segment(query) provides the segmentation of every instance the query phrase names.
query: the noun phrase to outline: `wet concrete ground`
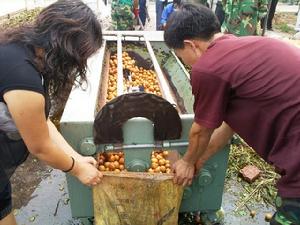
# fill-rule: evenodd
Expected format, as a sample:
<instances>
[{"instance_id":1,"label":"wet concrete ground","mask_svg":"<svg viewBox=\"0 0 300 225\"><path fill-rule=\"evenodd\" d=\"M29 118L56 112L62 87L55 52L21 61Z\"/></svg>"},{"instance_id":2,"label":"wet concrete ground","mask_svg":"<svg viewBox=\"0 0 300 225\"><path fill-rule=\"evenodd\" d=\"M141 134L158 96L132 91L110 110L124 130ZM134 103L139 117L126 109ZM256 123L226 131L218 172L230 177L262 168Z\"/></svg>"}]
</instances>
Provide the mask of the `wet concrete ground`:
<instances>
[{"instance_id":1,"label":"wet concrete ground","mask_svg":"<svg viewBox=\"0 0 300 225\"><path fill-rule=\"evenodd\" d=\"M236 203L238 199L239 194L243 191L241 184L235 180L227 180L225 184L225 188L224 189L222 207L225 213L225 225L269 225L269 223L265 221L265 213L269 213L273 214L275 211L274 207L270 206L265 206L267 205L263 203L259 203L251 204L247 203L247 207L242 207L241 210L236 211ZM250 215L250 210L255 210L257 214L253 219Z\"/></svg>"},{"instance_id":2,"label":"wet concrete ground","mask_svg":"<svg viewBox=\"0 0 300 225\"><path fill-rule=\"evenodd\" d=\"M38 186L34 191L31 196L31 200L25 205L19 209L14 211L17 221L19 225L25 225L32 224L41 225L58 225L81 224L73 220L71 216L71 212L69 204L68 192L67 192L65 175L61 172L57 170L52 170L48 177L42 180Z\"/></svg>"},{"instance_id":3,"label":"wet concrete ground","mask_svg":"<svg viewBox=\"0 0 300 225\"><path fill-rule=\"evenodd\" d=\"M80 221L76 220L71 217L71 213L65 174L58 170L54 170L50 172L49 176L43 179L34 191L30 197L30 200L23 206L19 209L14 211L19 225L76 225L80 224ZM225 225L265 225L270 224L264 221L265 213L274 213L274 208L270 207L270 208L261 203L258 203L254 205L249 205L247 206L258 213L254 218L250 218L249 212L246 208L236 213L234 211L236 207L235 203L238 197L238 194L242 189L239 183L233 180L230 181L225 184L225 191L223 195L223 202L222 207L225 212Z\"/></svg>"},{"instance_id":4,"label":"wet concrete ground","mask_svg":"<svg viewBox=\"0 0 300 225\"><path fill-rule=\"evenodd\" d=\"M11 182L13 191L12 196L14 202L14 206L15 208L19 208L27 204L31 197L32 192L33 192L42 180L48 176L49 176L49 169L52 170L52 169L41 162L31 155L30 154L25 163L18 167L16 171L10 180Z\"/></svg>"}]
</instances>

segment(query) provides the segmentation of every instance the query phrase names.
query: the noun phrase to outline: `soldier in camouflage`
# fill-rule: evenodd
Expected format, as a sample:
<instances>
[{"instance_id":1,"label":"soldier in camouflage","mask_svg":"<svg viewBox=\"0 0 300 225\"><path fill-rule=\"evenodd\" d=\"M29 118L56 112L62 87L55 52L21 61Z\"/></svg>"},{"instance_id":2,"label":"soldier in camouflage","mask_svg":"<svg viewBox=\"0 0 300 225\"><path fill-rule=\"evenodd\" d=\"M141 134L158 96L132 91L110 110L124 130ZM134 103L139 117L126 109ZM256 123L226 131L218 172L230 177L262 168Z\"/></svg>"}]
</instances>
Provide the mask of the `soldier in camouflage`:
<instances>
[{"instance_id":1,"label":"soldier in camouflage","mask_svg":"<svg viewBox=\"0 0 300 225\"><path fill-rule=\"evenodd\" d=\"M134 30L135 14L138 13L138 7L135 6L139 4L137 0L112 0L111 6L111 10L112 24L113 30Z\"/></svg>"},{"instance_id":2,"label":"soldier in camouflage","mask_svg":"<svg viewBox=\"0 0 300 225\"><path fill-rule=\"evenodd\" d=\"M267 0L223 0L222 3L225 8L225 19L222 25L222 31L225 33L230 33L238 36L257 35L258 33L258 24L262 18L266 15L267 11L267 4L268 4Z\"/></svg>"}]
</instances>

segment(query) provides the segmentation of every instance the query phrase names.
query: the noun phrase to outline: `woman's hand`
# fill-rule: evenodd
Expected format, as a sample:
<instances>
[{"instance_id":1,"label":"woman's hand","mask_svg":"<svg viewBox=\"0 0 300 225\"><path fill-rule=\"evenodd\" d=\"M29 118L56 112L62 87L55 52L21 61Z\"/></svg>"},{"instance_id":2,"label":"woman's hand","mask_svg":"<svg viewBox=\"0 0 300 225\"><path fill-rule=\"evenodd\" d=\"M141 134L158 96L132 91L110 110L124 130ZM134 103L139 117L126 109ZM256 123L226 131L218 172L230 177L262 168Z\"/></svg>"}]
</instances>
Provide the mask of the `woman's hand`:
<instances>
[{"instance_id":1,"label":"woman's hand","mask_svg":"<svg viewBox=\"0 0 300 225\"><path fill-rule=\"evenodd\" d=\"M88 156L78 156L80 157L76 157L76 160L80 162L85 162L90 164L94 166L95 167L99 166L96 164L98 164L94 157Z\"/></svg>"},{"instance_id":2,"label":"woman's hand","mask_svg":"<svg viewBox=\"0 0 300 225\"><path fill-rule=\"evenodd\" d=\"M92 157L82 157L83 161L81 160L76 160L75 163L74 167L71 171L70 173L78 178L80 182L88 186L94 186L100 183L103 176L103 175L93 164L97 162L95 161L94 161Z\"/></svg>"}]
</instances>

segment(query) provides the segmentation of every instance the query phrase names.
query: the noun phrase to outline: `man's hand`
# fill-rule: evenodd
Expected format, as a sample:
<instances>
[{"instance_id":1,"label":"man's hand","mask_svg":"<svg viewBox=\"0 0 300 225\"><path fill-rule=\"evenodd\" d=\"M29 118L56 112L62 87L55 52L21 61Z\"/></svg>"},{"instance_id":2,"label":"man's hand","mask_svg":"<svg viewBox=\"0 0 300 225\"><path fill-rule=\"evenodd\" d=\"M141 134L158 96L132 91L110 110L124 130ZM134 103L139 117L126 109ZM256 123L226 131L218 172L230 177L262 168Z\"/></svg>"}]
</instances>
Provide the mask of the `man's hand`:
<instances>
[{"instance_id":1,"label":"man's hand","mask_svg":"<svg viewBox=\"0 0 300 225\"><path fill-rule=\"evenodd\" d=\"M172 167L172 171L175 173L174 182L176 184L185 186L193 184L192 183L192 182L194 175L195 169L194 165L187 162L182 159L181 159L174 163L174 164Z\"/></svg>"}]
</instances>

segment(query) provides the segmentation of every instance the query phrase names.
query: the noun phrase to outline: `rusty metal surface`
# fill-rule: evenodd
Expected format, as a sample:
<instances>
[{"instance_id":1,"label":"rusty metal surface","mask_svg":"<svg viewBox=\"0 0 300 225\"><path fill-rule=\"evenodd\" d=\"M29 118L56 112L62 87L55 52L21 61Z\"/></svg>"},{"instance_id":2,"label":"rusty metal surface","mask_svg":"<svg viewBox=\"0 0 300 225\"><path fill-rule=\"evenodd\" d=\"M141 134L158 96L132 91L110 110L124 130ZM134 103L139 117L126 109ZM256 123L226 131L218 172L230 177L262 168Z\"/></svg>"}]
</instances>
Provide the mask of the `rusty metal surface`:
<instances>
[{"instance_id":1,"label":"rusty metal surface","mask_svg":"<svg viewBox=\"0 0 300 225\"><path fill-rule=\"evenodd\" d=\"M135 117L144 117L150 120L154 123L154 139L158 141L180 138L182 129L181 120L174 106L164 99L154 94L142 93L130 93L117 97L105 105L97 115L94 122L94 140L95 144L114 143L119 143L123 142L123 138L122 125L129 119Z\"/></svg>"}]
</instances>

